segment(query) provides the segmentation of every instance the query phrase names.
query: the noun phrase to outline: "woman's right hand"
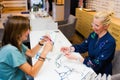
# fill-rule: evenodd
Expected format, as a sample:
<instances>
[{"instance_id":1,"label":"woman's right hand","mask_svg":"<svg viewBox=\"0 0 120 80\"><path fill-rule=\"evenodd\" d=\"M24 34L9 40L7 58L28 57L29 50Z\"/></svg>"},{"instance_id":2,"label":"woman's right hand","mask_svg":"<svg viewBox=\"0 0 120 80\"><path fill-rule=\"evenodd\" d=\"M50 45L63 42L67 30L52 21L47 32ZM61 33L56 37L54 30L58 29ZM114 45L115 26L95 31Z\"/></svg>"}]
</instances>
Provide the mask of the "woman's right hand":
<instances>
[{"instance_id":1,"label":"woman's right hand","mask_svg":"<svg viewBox=\"0 0 120 80\"><path fill-rule=\"evenodd\" d=\"M46 35L42 37L40 43L43 44L48 41L51 41L51 39L49 35Z\"/></svg>"},{"instance_id":2,"label":"woman's right hand","mask_svg":"<svg viewBox=\"0 0 120 80\"><path fill-rule=\"evenodd\" d=\"M45 42L45 44L43 50L41 54L42 55L40 56L45 58L47 54L51 51L52 51L53 47L53 42L52 41L49 41Z\"/></svg>"}]
</instances>

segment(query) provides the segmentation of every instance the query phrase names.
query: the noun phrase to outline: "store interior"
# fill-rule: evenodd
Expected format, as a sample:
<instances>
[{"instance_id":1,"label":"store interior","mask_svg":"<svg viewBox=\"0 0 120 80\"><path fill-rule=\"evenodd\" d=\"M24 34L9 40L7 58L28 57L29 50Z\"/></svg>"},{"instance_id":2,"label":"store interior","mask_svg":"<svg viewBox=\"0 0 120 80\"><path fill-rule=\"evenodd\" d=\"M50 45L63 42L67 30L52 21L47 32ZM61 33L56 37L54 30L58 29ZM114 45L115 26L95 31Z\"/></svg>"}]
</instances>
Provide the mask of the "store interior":
<instances>
[{"instance_id":1,"label":"store interior","mask_svg":"<svg viewBox=\"0 0 120 80\"><path fill-rule=\"evenodd\" d=\"M44 11L48 13L43 15L39 14L38 16L47 17L48 15L51 16L54 22L57 23L58 28L72 44L78 44L83 42L89 35L93 30L92 29L91 25L93 17L94 14L99 11L110 11L108 12L112 13L111 20L111 24L109 29L108 30L115 39L116 41L116 54L120 54L120 6L120 0L51 0L51 2L48 2L48 0L0 0L0 46L1 44L3 33L4 27L3 25L6 18L11 15L20 14L24 15L30 18L32 13L43 13ZM120 63L116 63L119 64L119 65L114 67L115 71L115 74L113 74L113 80L120 80L120 70L117 71L120 67ZM27 45L30 49L30 43L29 41L24 43ZM87 53L82 56L84 57L88 56L87 55ZM120 55L118 59L120 60ZM117 59L116 61L118 62ZM32 18L34 18L33 16Z\"/></svg>"}]
</instances>

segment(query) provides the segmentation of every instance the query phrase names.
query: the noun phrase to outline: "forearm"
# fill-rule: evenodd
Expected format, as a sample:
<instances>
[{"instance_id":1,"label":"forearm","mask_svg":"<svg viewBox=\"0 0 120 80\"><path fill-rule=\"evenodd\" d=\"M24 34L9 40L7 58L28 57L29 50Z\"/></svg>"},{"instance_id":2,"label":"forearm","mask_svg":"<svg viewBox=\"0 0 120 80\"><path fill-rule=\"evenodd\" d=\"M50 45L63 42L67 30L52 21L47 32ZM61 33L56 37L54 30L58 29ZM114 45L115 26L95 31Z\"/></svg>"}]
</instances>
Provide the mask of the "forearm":
<instances>
[{"instance_id":1,"label":"forearm","mask_svg":"<svg viewBox=\"0 0 120 80\"><path fill-rule=\"evenodd\" d=\"M22 70L26 73L33 77L36 76L37 72L38 73L42 66L45 60L46 56L52 49L52 47L53 47L51 42L47 41L44 45L43 49L39 58L38 57L38 61L32 66L27 63L27 62L21 65L20 68ZM41 46L42 48L41 44L38 44L32 49L34 53L37 53L39 50Z\"/></svg>"},{"instance_id":2,"label":"forearm","mask_svg":"<svg viewBox=\"0 0 120 80\"><path fill-rule=\"evenodd\" d=\"M88 57L89 58L85 58L83 63L87 66L90 67L95 71L97 71L103 66L104 62L104 61L97 59L91 59Z\"/></svg>"},{"instance_id":3,"label":"forearm","mask_svg":"<svg viewBox=\"0 0 120 80\"><path fill-rule=\"evenodd\" d=\"M32 57L37 53L44 44L45 42L49 42L50 44L51 45L52 45L51 42L52 44L51 38L50 40L49 36L44 36L42 40L39 42L38 43L35 47L31 49ZM50 47L51 47L52 46L50 46Z\"/></svg>"},{"instance_id":4,"label":"forearm","mask_svg":"<svg viewBox=\"0 0 120 80\"><path fill-rule=\"evenodd\" d=\"M87 44L85 40L83 43L79 44L71 45L75 48L75 52L83 53L87 51L88 51L88 42Z\"/></svg>"},{"instance_id":5,"label":"forearm","mask_svg":"<svg viewBox=\"0 0 120 80\"><path fill-rule=\"evenodd\" d=\"M36 54L36 52L37 54L40 49L41 49L42 45L41 47L38 43L34 48L31 49L31 53L33 58Z\"/></svg>"},{"instance_id":6,"label":"forearm","mask_svg":"<svg viewBox=\"0 0 120 80\"><path fill-rule=\"evenodd\" d=\"M44 54L39 57L38 61L36 61L36 62L33 66L29 65L29 63L25 62L27 63L22 64L19 68L27 74L33 77L35 77L37 75L41 68L45 60L46 56L47 53L43 52L41 53Z\"/></svg>"},{"instance_id":7,"label":"forearm","mask_svg":"<svg viewBox=\"0 0 120 80\"><path fill-rule=\"evenodd\" d=\"M37 52L38 54L39 49L40 50L43 45L43 43L38 44L40 43L37 44L37 45L30 50L27 50L26 55L30 57L34 57Z\"/></svg>"},{"instance_id":8,"label":"forearm","mask_svg":"<svg viewBox=\"0 0 120 80\"><path fill-rule=\"evenodd\" d=\"M30 76L35 77L37 75L41 68L44 62L45 61L42 61L38 60L34 65L32 68L31 73L28 75L32 75Z\"/></svg>"},{"instance_id":9,"label":"forearm","mask_svg":"<svg viewBox=\"0 0 120 80\"><path fill-rule=\"evenodd\" d=\"M38 60L34 65L32 68L32 72L31 70L32 73L32 76L36 76L39 71L41 68L46 58L47 52L45 51L44 50L41 54L41 55Z\"/></svg>"}]
</instances>

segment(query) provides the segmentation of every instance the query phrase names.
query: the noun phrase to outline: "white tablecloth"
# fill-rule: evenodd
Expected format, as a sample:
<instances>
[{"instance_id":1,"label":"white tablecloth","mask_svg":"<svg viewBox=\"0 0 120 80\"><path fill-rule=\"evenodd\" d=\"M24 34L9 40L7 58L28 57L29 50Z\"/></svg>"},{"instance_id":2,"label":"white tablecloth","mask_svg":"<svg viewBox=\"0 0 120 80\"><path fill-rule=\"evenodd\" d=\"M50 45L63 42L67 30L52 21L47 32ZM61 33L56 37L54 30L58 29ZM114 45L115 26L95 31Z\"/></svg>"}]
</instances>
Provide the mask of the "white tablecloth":
<instances>
[{"instance_id":1,"label":"white tablecloth","mask_svg":"<svg viewBox=\"0 0 120 80\"><path fill-rule=\"evenodd\" d=\"M39 13L41 12L31 12L30 15L30 25L32 29L32 31L36 31L47 30L54 30L58 29L58 27L57 23L55 23L51 16L41 16L43 15ZM42 13L43 13L43 12L42 11Z\"/></svg>"},{"instance_id":2,"label":"white tablecloth","mask_svg":"<svg viewBox=\"0 0 120 80\"><path fill-rule=\"evenodd\" d=\"M58 30L57 31L51 30L47 30L45 31L32 31L30 34L30 38L31 48L35 46L35 45L38 44L39 39L40 41L41 36L44 36L46 34L50 34L51 37L54 43L54 46L52 51L48 54L46 59L41 69L38 74L34 79L35 80L93 80L95 78L96 74L92 69L87 67L83 64L77 61L68 59L61 53L63 52L60 52L60 48L63 46L71 46L71 44L62 33ZM36 57L32 58L33 66L34 64L37 60L40 54L42 49L34 56ZM72 53L75 54L79 56L80 56L79 53Z\"/></svg>"}]
</instances>

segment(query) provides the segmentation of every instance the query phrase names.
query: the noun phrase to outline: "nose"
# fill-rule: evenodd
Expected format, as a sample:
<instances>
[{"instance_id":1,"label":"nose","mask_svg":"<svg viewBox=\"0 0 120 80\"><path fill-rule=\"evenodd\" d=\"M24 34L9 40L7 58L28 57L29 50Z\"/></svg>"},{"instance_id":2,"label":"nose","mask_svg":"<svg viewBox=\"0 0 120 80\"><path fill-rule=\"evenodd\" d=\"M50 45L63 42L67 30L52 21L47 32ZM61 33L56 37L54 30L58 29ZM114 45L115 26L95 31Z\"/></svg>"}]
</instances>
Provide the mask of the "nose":
<instances>
[{"instance_id":1,"label":"nose","mask_svg":"<svg viewBox=\"0 0 120 80\"><path fill-rule=\"evenodd\" d=\"M91 22L91 26L93 30L96 30L96 25L92 23Z\"/></svg>"},{"instance_id":2,"label":"nose","mask_svg":"<svg viewBox=\"0 0 120 80\"><path fill-rule=\"evenodd\" d=\"M91 27L94 29L95 28L95 24L93 23L91 23Z\"/></svg>"},{"instance_id":3,"label":"nose","mask_svg":"<svg viewBox=\"0 0 120 80\"><path fill-rule=\"evenodd\" d=\"M92 27L95 28L99 27L100 26L94 23L91 23Z\"/></svg>"}]
</instances>

